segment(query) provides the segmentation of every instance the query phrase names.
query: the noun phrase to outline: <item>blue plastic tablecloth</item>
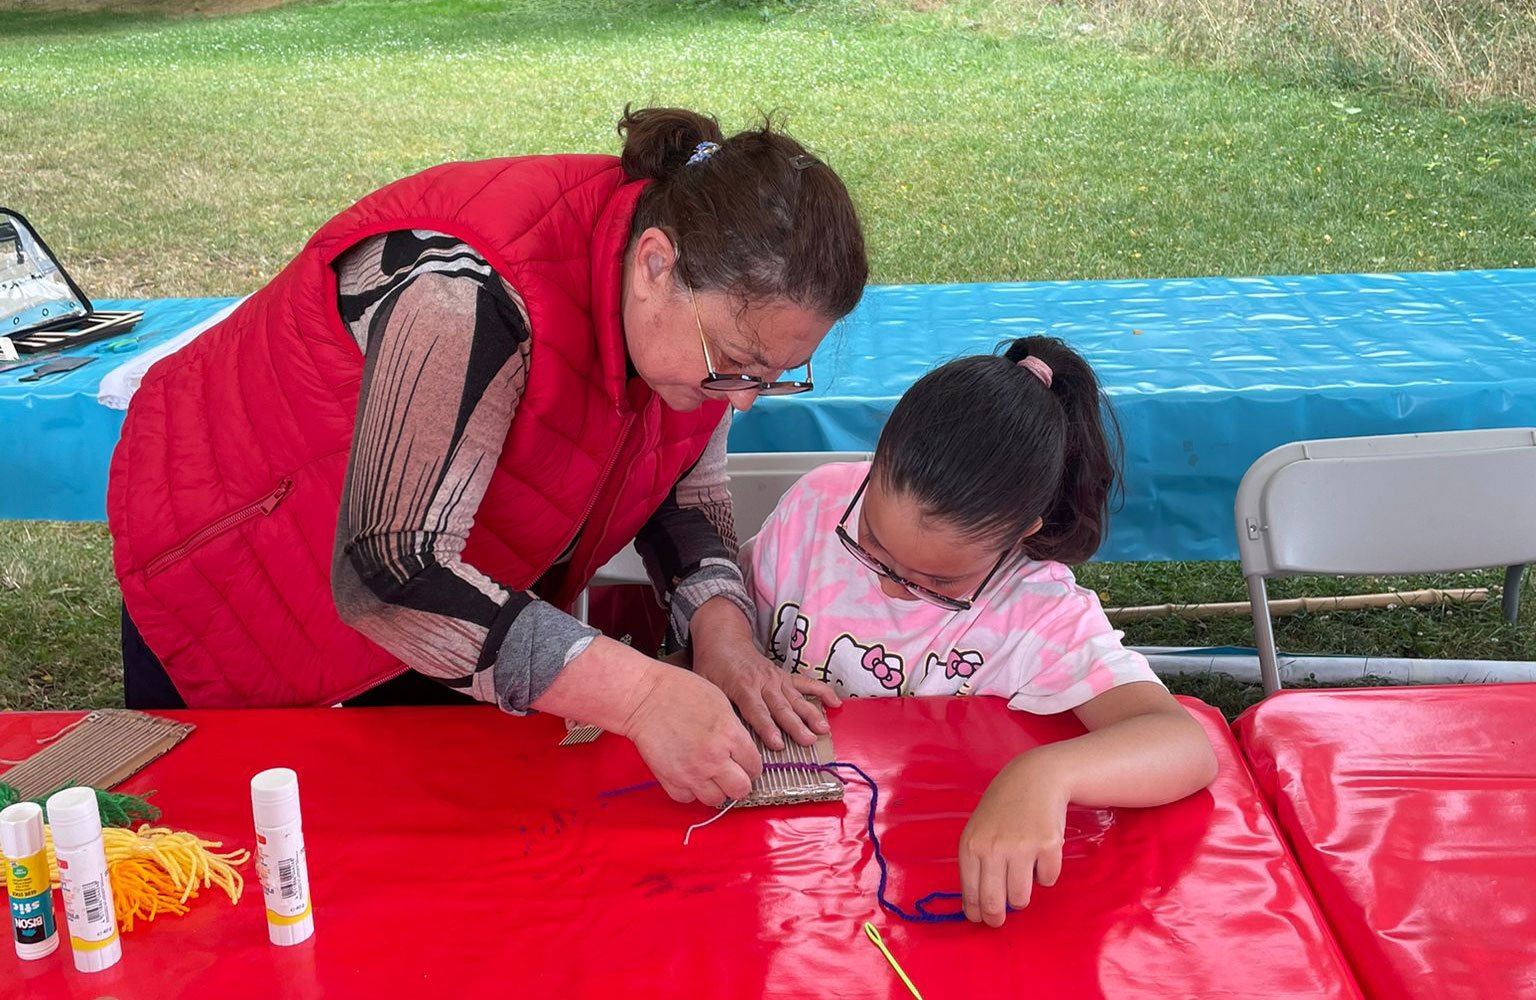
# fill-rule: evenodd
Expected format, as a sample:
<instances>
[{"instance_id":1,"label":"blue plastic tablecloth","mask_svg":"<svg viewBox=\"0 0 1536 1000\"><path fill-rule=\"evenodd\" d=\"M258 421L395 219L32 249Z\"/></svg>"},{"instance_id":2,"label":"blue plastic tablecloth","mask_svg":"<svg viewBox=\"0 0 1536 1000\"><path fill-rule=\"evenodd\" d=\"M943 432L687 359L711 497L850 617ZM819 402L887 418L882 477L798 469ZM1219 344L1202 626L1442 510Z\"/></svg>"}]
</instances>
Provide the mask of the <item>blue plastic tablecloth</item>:
<instances>
[{"instance_id":1,"label":"blue plastic tablecloth","mask_svg":"<svg viewBox=\"0 0 1536 1000\"><path fill-rule=\"evenodd\" d=\"M1238 483L1249 465L1271 447L1306 438L1536 425L1536 271L1523 269L1431 273L886 287L873 289L839 334L828 338L815 358L816 389L806 395L763 399L736 423L730 444L737 450L864 450L872 448L885 418L904 388L935 364L1028 334L1043 333L1066 339L1092 363L1116 408L1125 435L1125 497L1099 559L1236 559L1232 509Z\"/></svg>"},{"instance_id":2,"label":"blue plastic tablecloth","mask_svg":"<svg viewBox=\"0 0 1536 1000\"><path fill-rule=\"evenodd\" d=\"M144 310L145 316L129 333L68 352L64 356L92 356L96 360L74 371L48 376L35 383L20 382L32 369L0 372L0 519L104 520L107 476L111 454L120 434L125 414L96 402L102 376L135 356L186 330L234 302L235 298L95 300L92 305L101 310ZM116 349L136 340L135 349L126 351Z\"/></svg>"},{"instance_id":3,"label":"blue plastic tablecloth","mask_svg":"<svg viewBox=\"0 0 1536 1000\"><path fill-rule=\"evenodd\" d=\"M733 451L870 450L893 403L911 382L936 364L1034 332L1062 337L1090 359L1112 399L1125 434L1126 492L1100 559L1235 559L1231 504L1247 466L1269 448L1295 439L1536 424L1536 270L1488 270L1435 273L874 287L814 358L817 389L804 395L762 399L736 422L730 443ZM13 375L0 375L0 426L5 427L6 487L0 494L0 518L100 519L107 460L122 418L95 402L96 385L114 362L105 360L38 386L18 386ZM146 308L139 332L148 346L156 335L185 328L232 299L102 303L103 308Z\"/></svg>"}]
</instances>

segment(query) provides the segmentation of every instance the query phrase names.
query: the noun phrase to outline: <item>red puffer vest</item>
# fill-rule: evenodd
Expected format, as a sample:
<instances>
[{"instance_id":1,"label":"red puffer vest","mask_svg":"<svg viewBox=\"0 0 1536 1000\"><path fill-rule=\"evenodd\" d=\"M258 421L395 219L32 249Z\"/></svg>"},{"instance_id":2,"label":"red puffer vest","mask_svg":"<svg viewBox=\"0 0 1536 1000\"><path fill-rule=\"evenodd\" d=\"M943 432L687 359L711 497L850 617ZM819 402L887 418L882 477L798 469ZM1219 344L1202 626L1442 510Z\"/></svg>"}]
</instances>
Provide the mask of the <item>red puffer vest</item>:
<instances>
[{"instance_id":1,"label":"red puffer vest","mask_svg":"<svg viewBox=\"0 0 1536 1000\"><path fill-rule=\"evenodd\" d=\"M403 671L407 666L340 621L331 596L330 570L364 359L339 318L334 260L362 239L391 230L424 228L469 242L521 295L529 313L532 341L527 385L465 551L466 561L507 586L538 589L557 606L568 607L598 568L631 540L704 448L725 407L713 402L692 413L673 412L639 378L628 378L620 309L623 257L642 183L628 183L613 157L560 155L446 164L388 185L328 222L284 270L216 327L151 369L133 399L111 466L108 500L115 566L129 614L191 707L322 705L346 699ZM578 535L579 540L565 572L540 579Z\"/></svg>"}]
</instances>

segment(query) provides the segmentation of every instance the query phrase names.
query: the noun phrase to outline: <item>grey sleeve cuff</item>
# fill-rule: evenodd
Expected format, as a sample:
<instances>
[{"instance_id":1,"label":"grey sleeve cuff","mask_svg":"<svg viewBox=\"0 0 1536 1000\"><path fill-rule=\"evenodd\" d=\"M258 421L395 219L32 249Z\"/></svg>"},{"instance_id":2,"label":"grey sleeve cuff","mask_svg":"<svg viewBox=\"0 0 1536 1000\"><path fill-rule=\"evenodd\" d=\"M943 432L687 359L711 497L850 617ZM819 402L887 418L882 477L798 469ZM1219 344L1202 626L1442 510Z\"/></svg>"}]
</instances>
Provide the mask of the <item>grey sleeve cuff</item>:
<instances>
[{"instance_id":1,"label":"grey sleeve cuff","mask_svg":"<svg viewBox=\"0 0 1536 1000\"><path fill-rule=\"evenodd\" d=\"M508 713L523 714L529 711L529 706L541 696L567 664L587 648L601 633L543 601L535 600L518 613L497 650L494 666L494 686L498 705Z\"/></svg>"},{"instance_id":2,"label":"grey sleeve cuff","mask_svg":"<svg viewBox=\"0 0 1536 1000\"><path fill-rule=\"evenodd\" d=\"M750 624L755 619L755 608L749 595L739 566L732 560L711 557L702 561L698 569L681 581L673 591L668 608L669 625L673 642L680 647L689 643L691 619L701 606L715 597L724 597L741 609Z\"/></svg>"}]
</instances>

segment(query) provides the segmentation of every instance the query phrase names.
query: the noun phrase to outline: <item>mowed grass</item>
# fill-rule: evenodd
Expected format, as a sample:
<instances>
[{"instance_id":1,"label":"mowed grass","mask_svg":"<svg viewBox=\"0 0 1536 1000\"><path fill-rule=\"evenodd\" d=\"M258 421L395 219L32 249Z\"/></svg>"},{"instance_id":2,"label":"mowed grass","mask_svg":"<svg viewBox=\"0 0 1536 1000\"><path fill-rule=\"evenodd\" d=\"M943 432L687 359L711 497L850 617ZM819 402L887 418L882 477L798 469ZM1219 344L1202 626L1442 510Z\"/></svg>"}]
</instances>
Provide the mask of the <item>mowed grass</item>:
<instances>
[{"instance_id":1,"label":"mowed grass","mask_svg":"<svg viewBox=\"0 0 1536 1000\"><path fill-rule=\"evenodd\" d=\"M1063 19L1036 16L1007 33L939 11L831 4L780 14L657 3L549 4L448 0L405 4L342 0L228 18L183 20L0 13L0 163L8 202L29 213L95 296L231 294L252 289L277 270L323 220L379 184L449 158L616 148L613 125L624 102L683 104L717 111L729 128L774 109L845 176L867 216L876 282L1333 272L1529 265L1536 257L1536 167L1529 111L1508 106L1447 110L1370 94L1225 75L1077 35Z\"/></svg>"}]
</instances>

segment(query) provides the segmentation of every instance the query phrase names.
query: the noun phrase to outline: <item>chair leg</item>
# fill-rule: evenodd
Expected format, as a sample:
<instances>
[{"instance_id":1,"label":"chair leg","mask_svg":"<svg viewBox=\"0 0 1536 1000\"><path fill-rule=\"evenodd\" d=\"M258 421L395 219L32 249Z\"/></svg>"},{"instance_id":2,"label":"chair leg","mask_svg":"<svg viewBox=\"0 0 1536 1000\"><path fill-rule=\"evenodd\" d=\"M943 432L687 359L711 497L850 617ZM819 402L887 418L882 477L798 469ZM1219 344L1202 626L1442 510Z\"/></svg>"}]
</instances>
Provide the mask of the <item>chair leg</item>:
<instances>
[{"instance_id":1,"label":"chair leg","mask_svg":"<svg viewBox=\"0 0 1536 1000\"><path fill-rule=\"evenodd\" d=\"M1251 576L1247 580L1255 638L1265 695L1271 695L1280 689L1281 685L1279 674L1277 653L1269 610L1265 580L1262 576Z\"/></svg>"},{"instance_id":2,"label":"chair leg","mask_svg":"<svg viewBox=\"0 0 1536 1000\"><path fill-rule=\"evenodd\" d=\"M1516 624L1518 617L1521 585L1526 565L1515 565L1507 567L1503 587L1502 608L1505 622L1511 625Z\"/></svg>"},{"instance_id":3,"label":"chair leg","mask_svg":"<svg viewBox=\"0 0 1536 1000\"><path fill-rule=\"evenodd\" d=\"M587 624L589 615L589 591L584 588L577 598L572 609L572 616L583 624Z\"/></svg>"}]
</instances>

